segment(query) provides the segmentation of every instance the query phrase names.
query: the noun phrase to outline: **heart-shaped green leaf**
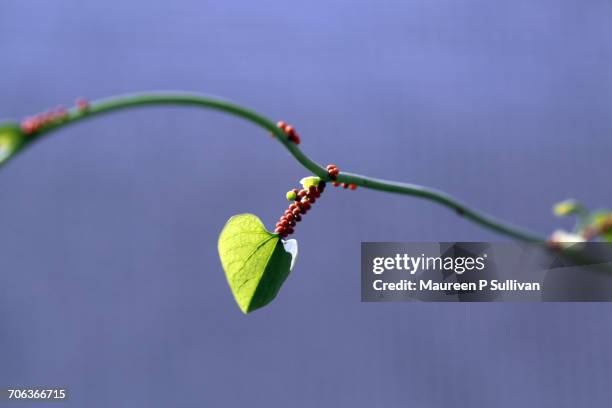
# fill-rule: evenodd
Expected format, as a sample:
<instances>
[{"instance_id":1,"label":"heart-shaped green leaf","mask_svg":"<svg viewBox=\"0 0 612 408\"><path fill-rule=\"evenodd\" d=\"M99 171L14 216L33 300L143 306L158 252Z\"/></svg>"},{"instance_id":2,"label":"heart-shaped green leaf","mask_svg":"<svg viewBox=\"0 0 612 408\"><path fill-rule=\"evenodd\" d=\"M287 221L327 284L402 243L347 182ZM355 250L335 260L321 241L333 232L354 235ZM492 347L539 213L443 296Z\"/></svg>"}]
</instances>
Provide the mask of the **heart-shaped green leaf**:
<instances>
[{"instance_id":1,"label":"heart-shaped green leaf","mask_svg":"<svg viewBox=\"0 0 612 408\"><path fill-rule=\"evenodd\" d=\"M241 310L245 313L249 313L266 305L274 299L292 268L297 254L297 244L295 240L284 241L276 234L268 232L258 217L252 214L241 214L232 217L228 220L219 237L218 248L220 259L233 295Z\"/></svg>"}]
</instances>

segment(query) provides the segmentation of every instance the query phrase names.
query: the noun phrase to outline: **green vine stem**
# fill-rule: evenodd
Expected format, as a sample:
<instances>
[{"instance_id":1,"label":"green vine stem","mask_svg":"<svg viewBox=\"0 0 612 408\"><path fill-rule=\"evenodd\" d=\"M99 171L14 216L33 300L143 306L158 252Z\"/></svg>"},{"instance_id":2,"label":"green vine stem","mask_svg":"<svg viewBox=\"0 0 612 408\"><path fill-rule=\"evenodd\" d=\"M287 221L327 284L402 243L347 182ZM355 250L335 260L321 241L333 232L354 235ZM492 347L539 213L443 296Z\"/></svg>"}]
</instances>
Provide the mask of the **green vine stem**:
<instances>
[{"instance_id":1,"label":"green vine stem","mask_svg":"<svg viewBox=\"0 0 612 408\"><path fill-rule=\"evenodd\" d=\"M124 109L153 105L175 105L194 106L222 111L245 119L259 126L272 133L275 137L303 167L322 179L329 181L330 177L326 169L311 159L294 143L288 139L286 134L276 126L275 122L252 110L228 101L199 94L183 93L155 93L122 95L92 102L87 109L72 108L62 120L49 124L26 138L25 143L20 147L25 147L45 135L64 127L92 117ZM488 229L498 233L521 241L532 242L544 242L545 239L525 230L516 227L467 206L448 194L418 185L384 180L346 172L341 172L337 177L337 182L353 184L370 189L422 198L439 204L453 210L458 214Z\"/></svg>"}]
</instances>

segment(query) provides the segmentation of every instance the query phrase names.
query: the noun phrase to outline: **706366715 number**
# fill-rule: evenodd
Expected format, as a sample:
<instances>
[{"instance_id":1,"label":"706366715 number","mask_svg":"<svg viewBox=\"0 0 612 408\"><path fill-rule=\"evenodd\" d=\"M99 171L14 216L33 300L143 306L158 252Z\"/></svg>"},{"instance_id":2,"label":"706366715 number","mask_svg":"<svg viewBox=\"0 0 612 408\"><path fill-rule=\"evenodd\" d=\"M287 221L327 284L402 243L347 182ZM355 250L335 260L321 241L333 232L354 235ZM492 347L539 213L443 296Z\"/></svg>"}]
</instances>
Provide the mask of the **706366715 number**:
<instances>
[{"instance_id":1,"label":"706366715 number","mask_svg":"<svg viewBox=\"0 0 612 408\"><path fill-rule=\"evenodd\" d=\"M43 401L56 400L54 401L65 400L68 398L68 393L66 389L60 388L6 388L4 394L6 399L10 401L13 400L25 400L34 401L39 400Z\"/></svg>"}]
</instances>

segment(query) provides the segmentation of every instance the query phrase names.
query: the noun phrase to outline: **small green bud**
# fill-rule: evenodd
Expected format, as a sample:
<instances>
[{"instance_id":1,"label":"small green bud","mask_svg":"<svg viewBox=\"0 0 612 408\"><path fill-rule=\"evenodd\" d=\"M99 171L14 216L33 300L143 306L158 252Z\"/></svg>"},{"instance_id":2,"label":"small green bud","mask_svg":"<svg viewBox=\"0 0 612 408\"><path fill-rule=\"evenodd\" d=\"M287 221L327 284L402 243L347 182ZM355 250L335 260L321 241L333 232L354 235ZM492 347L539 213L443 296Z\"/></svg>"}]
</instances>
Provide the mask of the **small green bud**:
<instances>
[{"instance_id":1,"label":"small green bud","mask_svg":"<svg viewBox=\"0 0 612 408\"><path fill-rule=\"evenodd\" d=\"M309 176L311 177L306 177L301 179L300 182L305 189L307 189L312 186L318 187L318 186L321 181L320 177L314 176Z\"/></svg>"},{"instance_id":2,"label":"small green bud","mask_svg":"<svg viewBox=\"0 0 612 408\"><path fill-rule=\"evenodd\" d=\"M559 217L563 217L571 215L577 212L581 205L574 200L569 199L558 203L553 207L553 211L555 215Z\"/></svg>"},{"instance_id":3,"label":"small green bud","mask_svg":"<svg viewBox=\"0 0 612 408\"><path fill-rule=\"evenodd\" d=\"M286 197L288 201L295 201L297 198L297 193L296 195L295 191L292 190L287 192Z\"/></svg>"}]
</instances>

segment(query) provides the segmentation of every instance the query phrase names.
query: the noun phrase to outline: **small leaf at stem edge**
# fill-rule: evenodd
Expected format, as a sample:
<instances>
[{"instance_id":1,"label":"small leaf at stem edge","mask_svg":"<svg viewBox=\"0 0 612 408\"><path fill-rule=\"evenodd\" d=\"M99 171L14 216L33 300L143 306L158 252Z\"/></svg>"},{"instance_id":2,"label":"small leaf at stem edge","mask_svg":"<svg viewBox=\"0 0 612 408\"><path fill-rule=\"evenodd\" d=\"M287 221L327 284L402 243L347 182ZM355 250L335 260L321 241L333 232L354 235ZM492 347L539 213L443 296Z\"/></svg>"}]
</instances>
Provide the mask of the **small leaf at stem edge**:
<instances>
[{"instance_id":1,"label":"small leaf at stem edge","mask_svg":"<svg viewBox=\"0 0 612 408\"><path fill-rule=\"evenodd\" d=\"M3 124L0 124L0 165L1 165L13 156L20 148L23 144L25 140L23 133L19 127L19 126L13 123L7 123Z\"/></svg>"},{"instance_id":2,"label":"small leaf at stem edge","mask_svg":"<svg viewBox=\"0 0 612 408\"><path fill-rule=\"evenodd\" d=\"M608 210L600 210L596 211L593 211L590 216L591 218L591 225L596 228L601 228L605 223L609 222L612 218L612 211ZM612 242L612 231L604 231L601 236L603 240L608 242Z\"/></svg>"},{"instance_id":3,"label":"small leaf at stem edge","mask_svg":"<svg viewBox=\"0 0 612 408\"><path fill-rule=\"evenodd\" d=\"M319 185L322 179L316 176L308 176L310 177L305 177L300 180L300 182L305 189L307 189L312 186L316 186L315 187Z\"/></svg>"}]
</instances>

